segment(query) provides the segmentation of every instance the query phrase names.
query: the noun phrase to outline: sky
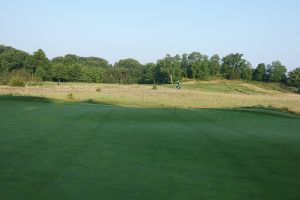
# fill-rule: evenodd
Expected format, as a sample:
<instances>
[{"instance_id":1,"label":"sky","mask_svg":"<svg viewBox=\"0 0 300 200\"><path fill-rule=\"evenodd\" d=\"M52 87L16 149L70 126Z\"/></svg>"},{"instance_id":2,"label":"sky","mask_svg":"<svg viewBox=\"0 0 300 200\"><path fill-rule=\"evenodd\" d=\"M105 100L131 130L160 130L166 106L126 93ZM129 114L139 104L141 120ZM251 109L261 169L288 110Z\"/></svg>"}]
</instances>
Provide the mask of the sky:
<instances>
[{"instance_id":1,"label":"sky","mask_svg":"<svg viewBox=\"0 0 300 200\"><path fill-rule=\"evenodd\" d=\"M198 51L209 56L217 53L222 57L231 53L243 53L246 59L250 61L255 68L258 63L270 63L275 60L279 60L290 70L300 66L300 0L150 0L146 1L140 0L59 0L42 1L38 0L0 0L0 44L11 46L31 53L40 48L44 50L47 56L51 58L71 53L83 56L95 56L105 58L112 64L120 59L129 58L135 58L142 63L153 62L163 57L168 53L172 55Z\"/></svg>"}]
</instances>

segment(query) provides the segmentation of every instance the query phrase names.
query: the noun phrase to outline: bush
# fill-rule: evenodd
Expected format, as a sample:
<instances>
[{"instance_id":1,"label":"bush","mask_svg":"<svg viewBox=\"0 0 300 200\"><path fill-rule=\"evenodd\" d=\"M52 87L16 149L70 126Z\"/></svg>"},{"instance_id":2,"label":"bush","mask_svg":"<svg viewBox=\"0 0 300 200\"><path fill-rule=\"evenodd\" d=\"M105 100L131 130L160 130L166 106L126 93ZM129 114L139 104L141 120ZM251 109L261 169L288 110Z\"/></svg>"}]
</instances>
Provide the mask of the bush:
<instances>
[{"instance_id":1,"label":"bush","mask_svg":"<svg viewBox=\"0 0 300 200\"><path fill-rule=\"evenodd\" d=\"M0 85L5 85L9 84L9 75L7 74L3 74L1 75L0 76Z\"/></svg>"},{"instance_id":2,"label":"bush","mask_svg":"<svg viewBox=\"0 0 300 200\"><path fill-rule=\"evenodd\" d=\"M25 87L25 82L21 77L15 76L17 77L12 77L9 83L10 86L19 87Z\"/></svg>"},{"instance_id":3,"label":"bush","mask_svg":"<svg viewBox=\"0 0 300 200\"><path fill-rule=\"evenodd\" d=\"M153 85L152 89L155 90L157 90L158 89L156 85Z\"/></svg>"},{"instance_id":4,"label":"bush","mask_svg":"<svg viewBox=\"0 0 300 200\"><path fill-rule=\"evenodd\" d=\"M101 88L99 86L96 90L96 92L101 92Z\"/></svg>"},{"instance_id":5,"label":"bush","mask_svg":"<svg viewBox=\"0 0 300 200\"><path fill-rule=\"evenodd\" d=\"M36 77L32 77L29 81L28 80L26 85L31 86L39 86L43 85L42 79L38 77L34 76Z\"/></svg>"},{"instance_id":6,"label":"bush","mask_svg":"<svg viewBox=\"0 0 300 200\"><path fill-rule=\"evenodd\" d=\"M70 93L67 95L67 98L70 100L74 100L74 94Z\"/></svg>"},{"instance_id":7,"label":"bush","mask_svg":"<svg viewBox=\"0 0 300 200\"><path fill-rule=\"evenodd\" d=\"M6 72L0 75L0 84L8 85L13 86L20 87L24 87L26 82L33 80L32 79L31 74L24 69L19 69L21 70L14 70L9 73L10 72Z\"/></svg>"}]
</instances>

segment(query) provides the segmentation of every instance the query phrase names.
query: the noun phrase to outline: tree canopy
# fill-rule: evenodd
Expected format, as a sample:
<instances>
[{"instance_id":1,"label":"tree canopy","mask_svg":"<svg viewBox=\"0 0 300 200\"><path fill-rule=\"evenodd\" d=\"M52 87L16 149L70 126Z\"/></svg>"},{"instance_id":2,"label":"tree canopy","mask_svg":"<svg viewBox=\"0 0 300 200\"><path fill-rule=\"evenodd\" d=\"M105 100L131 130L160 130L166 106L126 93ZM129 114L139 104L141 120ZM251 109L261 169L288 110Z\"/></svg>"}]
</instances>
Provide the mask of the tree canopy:
<instances>
[{"instance_id":1,"label":"tree canopy","mask_svg":"<svg viewBox=\"0 0 300 200\"><path fill-rule=\"evenodd\" d=\"M271 82L286 82L287 78L286 74L287 72L287 70L285 66L280 63L282 62L278 61L275 61L271 63L273 64L267 66L267 80Z\"/></svg>"},{"instance_id":2,"label":"tree canopy","mask_svg":"<svg viewBox=\"0 0 300 200\"><path fill-rule=\"evenodd\" d=\"M155 62L145 64L141 64L139 61L132 58L122 59L112 65L105 59L97 57L82 57L71 54L54 58L49 60L43 50L39 49L32 54L4 45L0 45L0 77L6 76L14 71L25 70L26 73L43 80L58 81L66 81L106 83L123 83L127 84L136 83L143 83L147 84L160 83L158 84L172 83L183 78L188 79L207 80L213 78L223 78L232 80L239 79L248 81L253 80L258 81L287 83L295 86L299 86L299 68L292 71L287 74L287 69L280 61L275 61L268 65L261 63L254 69L249 61L243 58L244 55L240 53L234 53L227 55L221 59L217 54L210 57L199 52L183 53L185 54L172 56L168 54L163 58L159 59Z\"/></svg>"},{"instance_id":3,"label":"tree canopy","mask_svg":"<svg viewBox=\"0 0 300 200\"><path fill-rule=\"evenodd\" d=\"M300 88L300 67L297 68L292 71L288 73L288 84L292 86L294 86L298 88Z\"/></svg>"}]
</instances>

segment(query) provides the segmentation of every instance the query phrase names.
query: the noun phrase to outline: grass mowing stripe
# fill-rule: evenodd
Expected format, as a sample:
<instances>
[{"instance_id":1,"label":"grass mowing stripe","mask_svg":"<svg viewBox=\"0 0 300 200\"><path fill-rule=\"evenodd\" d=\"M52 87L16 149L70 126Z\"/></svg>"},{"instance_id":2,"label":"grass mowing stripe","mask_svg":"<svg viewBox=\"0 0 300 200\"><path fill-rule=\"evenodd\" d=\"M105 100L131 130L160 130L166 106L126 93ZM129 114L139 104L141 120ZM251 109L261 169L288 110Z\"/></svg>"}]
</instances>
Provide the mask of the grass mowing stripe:
<instances>
[{"instance_id":1,"label":"grass mowing stripe","mask_svg":"<svg viewBox=\"0 0 300 200\"><path fill-rule=\"evenodd\" d=\"M89 151L91 151L93 143L97 136L98 132L102 130L108 120L114 109L110 109L100 118L102 123L96 124L95 123L95 127L89 127L88 131L91 133L85 135L87 136L81 139L79 144L73 145L68 146L67 149L73 149L72 151L72 155L67 156L69 157L62 156L62 160L58 163L56 164L65 163L64 168L60 168L62 169L56 174L56 177L52 177L51 182L46 185L39 193L34 199L40 199L47 198L48 189L53 187L54 191L58 183L59 184L60 180L64 178L68 178L69 174L67 173L68 169L74 162L78 161L81 155ZM94 113L98 110L96 109L85 113L85 117ZM66 189L67 193L69 191L67 190L72 190L72 188ZM67 147L62 147L65 149ZM79 117L82 118L83 116Z\"/></svg>"},{"instance_id":2,"label":"grass mowing stripe","mask_svg":"<svg viewBox=\"0 0 300 200\"><path fill-rule=\"evenodd\" d=\"M219 175L219 180L212 180L209 184L211 190L217 190L223 192L234 191L238 183L239 187L247 188L248 187L255 187L255 191L259 191L261 187L256 187L256 186L256 182L252 179L244 175L245 171L240 169L239 164L233 161L241 159L239 158L234 158L232 154L226 152L226 146L222 145L222 141L219 140L223 138L218 138L210 131L208 131L203 128L198 126L193 123L191 123L187 120L185 120L179 116L177 116L179 120L183 122L187 128L189 128L194 132L198 132L198 134L202 134L205 139L205 143L210 146L214 150L215 156L219 159L218 162L222 163L222 167L227 169L226 173L221 173L213 172ZM211 119L198 114L193 117L201 117L200 121L204 120L211 124L215 124L215 122ZM259 196L259 194L254 194L256 193L251 191L247 194L242 194L249 196ZM236 191L232 194L231 198L236 198L235 194L241 195L240 191ZM217 198L222 198L223 196L221 192L221 194L214 196ZM211 163L207 163L207 169L211 168L210 167ZM233 177L238 182L230 181ZM208 170L201 173L212 173ZM220 126L218 127L224 128L224 126ZM217 183L219 182L224 182L221 184ZM209 161L213 163L215 161Z\"/></svg>"},{"instance_id":3,"label":"grass mowing stripe","mask_svg":"<svg viewBox=\"0 0 300 200\"><path fill-rule=\"evenodd\" d=\"M298 117L290 114L270 111L246 109L238 110L182 109L153 109L79 104L73 103L59 104L26 100L0 101L0 109L6 112L21 110L22 114L17 116L0 113L1 120L0 125L0 193L2 198L7 199L132 199L297 199L300 195L298 190L300 183L300 162L299 158L300 146L300 137L299 133L300 121ZM18 122L18 128L14 125Z\"/></svg>"},{"instance_id":4,"label":"grass mowing stripe","mask_svg":"<svg viewBox=\"0 0 300 200\"><path fill-rule=\"evenodd\" d=\"M178 116L183 123L184 121L186 125L192 129L199 132L207 137L207 141L211 141L213 145L223 155L222 158L228 158L228 161L231 162L233 167L235 167L234 171L237 175L239 171L243 172L247 172L247 169L254 176L247 180L253 185L257 185L261 184L261 188L267 187L261 191L269 195L275 191L280 191L276 188L268 187L268 185L272 185L269 180L264 178L264 173L268 173L267 169L261 167L257 169L262 169L262 171L256 171L256 166L263 165L260 161L260 159L254 159L252 157L250 150L255 151L255 148L251 147L251 143L247 144L247 139L239 140L240 144L230 147L230 143L235 144L231 142L233 141L226 142L224 136L217 134L217 135L213 133L214 127L207 128L207 131L201 127L196 128L198 125L191 122ZM235 138L238 137L242 138L246 136L248 137L251 136L251 140L257 144L257 142L265 146L270 146L270 150L279 148L282 146L276 146L273 140L269 141L270 137L265 138L261 137L257 137L257 133L250 128L256 125L252 124L250 120L248 127L244 127L241 129L237 126L232 126L232 128L228 129L227 134L230 133L229 130L233 133ZM299 167L299 161L296 156L300 149L295 149L291 151L292 148L282 148L284 151L278 151L275 155L279 157L286 157L287 155L294 156L294 159L292 159L287 162L283 160L279 163L275 163L277 164L285 166L286 164L290 165L297 164ZM282 185L281 181L285 180L289 185L289 181L295 177L287 177L283 167L282 171L275 171L272 173L279 173L283 174L280 177L285 179L278 179L274 176L272 181L276 181L277 185ZM200 115L200 114L204 112L194 112L199 115L194 117L203 119L198 121L207 121L213 124L219 124L218 122L213 120L206 116ZM236 153L235 151L240 151L241 148L244 153L244 157L241 157L240 152ZM248 111L248 115L252 116L257 113L249 113ZM292 132L293 136L297 136L296 132ZM287 136L283 135L288 139L289 134L287 132ZM275 118L278 118L278 113L276 113ZM213 112L219 112L217 109ZM223 128L227 126L218 126ZM249 159L253 159L248 161L247 155ZM219 121L224 122L224 119ZM298 119L295 116L294 119ZM256 119L260 121L260 118ZM284 117L283 120L287 120ZM257 131L261 131L258 128ZM260 142L262 140L264 144ZM283 199L286 196L282 196ZM262 117L262 115L257 117ZM250 129L252 131L247 131ZM297 143L295 141L295 146ZM244 183L247 181L245 179ZM283 147L285 146L281 144ZM261 152L262 154L265 152ZM285 152L285 154L281 153ZM242 123L241 121L238 122ZM207 122L204 123L208 124Z\"/></svg>"}]
</instances>

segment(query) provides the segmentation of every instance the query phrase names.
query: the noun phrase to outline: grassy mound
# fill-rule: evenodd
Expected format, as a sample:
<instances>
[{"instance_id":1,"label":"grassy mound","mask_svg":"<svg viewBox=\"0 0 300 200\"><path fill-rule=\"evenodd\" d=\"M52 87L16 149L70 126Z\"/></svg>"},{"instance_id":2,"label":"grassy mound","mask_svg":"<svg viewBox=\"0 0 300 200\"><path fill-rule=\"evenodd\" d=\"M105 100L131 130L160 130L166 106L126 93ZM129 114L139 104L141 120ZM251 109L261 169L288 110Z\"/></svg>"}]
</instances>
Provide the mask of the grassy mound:
<instances>
[{"instance_id":1,"label":"grassy mound","mask_svg":"<svg viewBox=\"0 0 300 200\"><path fill-rule=\"evenodd\" d=\"M175 89L175 85L155 85L155 87L151 85L133 85L111 84L77 83L61 83L60 85L50 82L44 82L43 85L22 87L0 86L0 95L29 96L42 97L46 98L72 102L81 102L85 101L102 102L106 104L110 104L136 107L175 108L229 108L252 107L267 107L286 110L296 113L300 113L300 95L286 91L281 91L273 89L268 89L263 86L257 85L253 83L247 83L239 81L234 81L215 80L211 81L186 82L182 83L180 91Z\"/></svg>"},{"instance_id":2,"label":"grassy mound","mask_svg":"<svg viewBox=\"0 0 300 200\"><path fill-rule=\"evenodd\" d=\"M39 98L9 97L0 97L0 189L1 199L145 199L284 199L300 199L300 157L300 117L287 113L256 109L215 110L211 109L158 109L132 108L84 103L59 103Z\"/></svg>"}]
</instances>

